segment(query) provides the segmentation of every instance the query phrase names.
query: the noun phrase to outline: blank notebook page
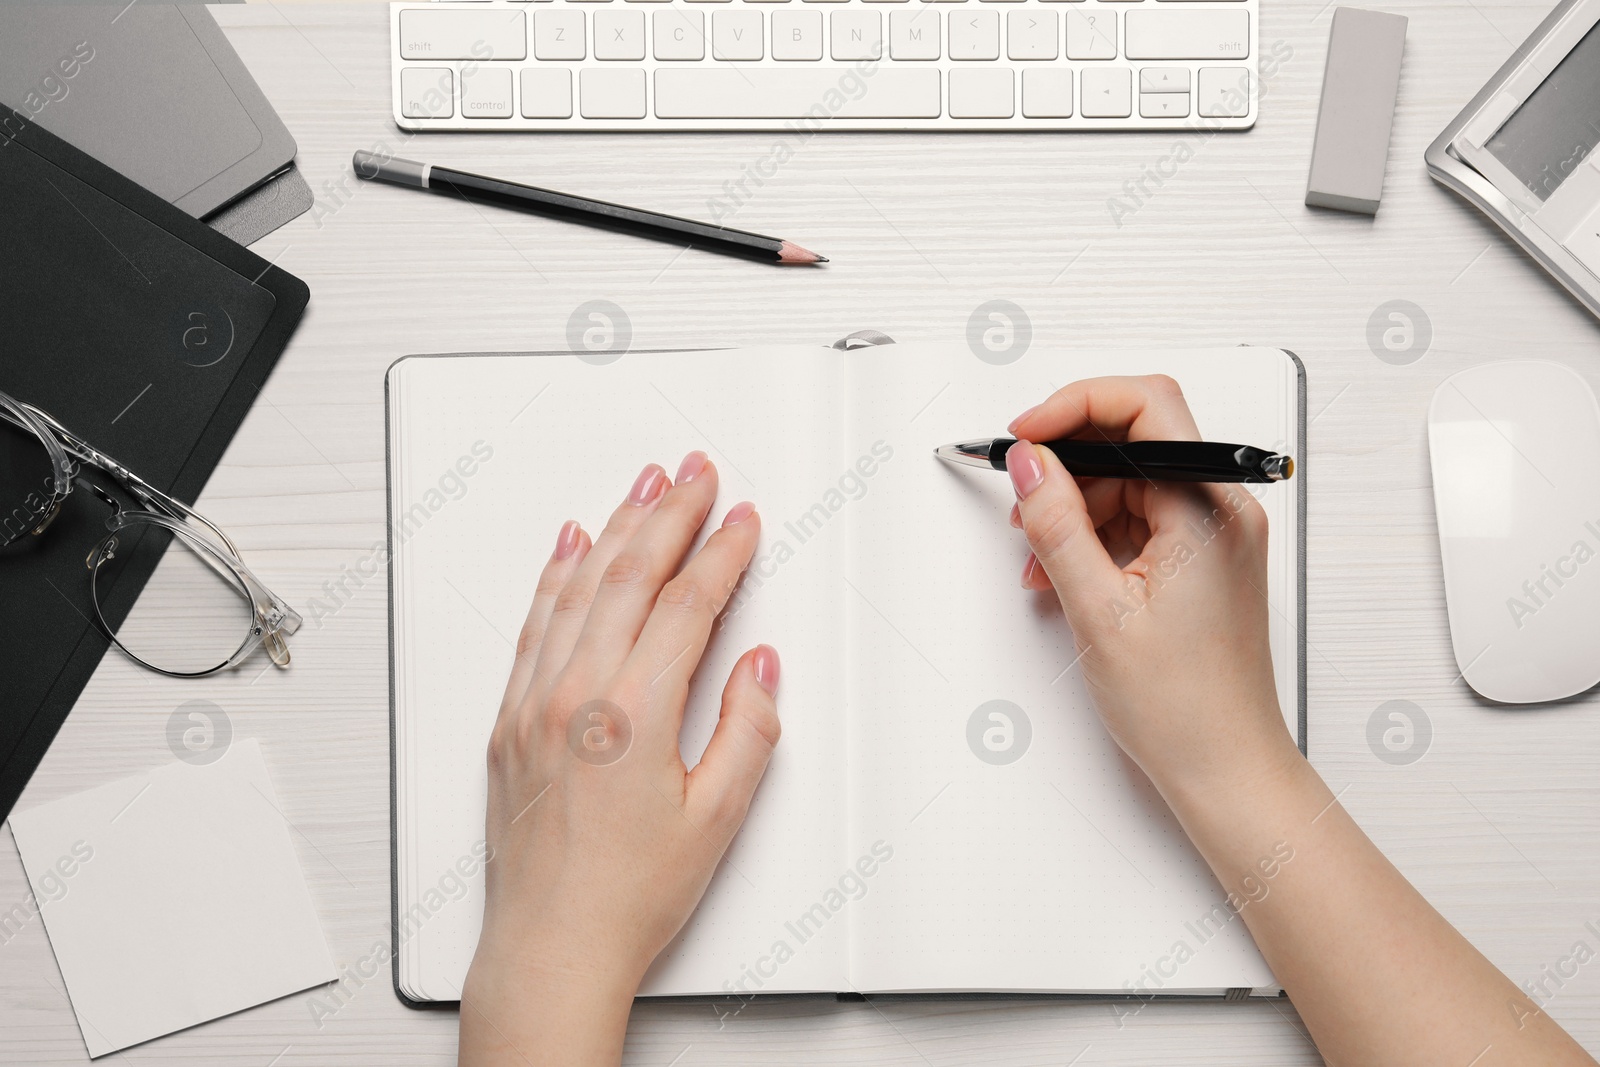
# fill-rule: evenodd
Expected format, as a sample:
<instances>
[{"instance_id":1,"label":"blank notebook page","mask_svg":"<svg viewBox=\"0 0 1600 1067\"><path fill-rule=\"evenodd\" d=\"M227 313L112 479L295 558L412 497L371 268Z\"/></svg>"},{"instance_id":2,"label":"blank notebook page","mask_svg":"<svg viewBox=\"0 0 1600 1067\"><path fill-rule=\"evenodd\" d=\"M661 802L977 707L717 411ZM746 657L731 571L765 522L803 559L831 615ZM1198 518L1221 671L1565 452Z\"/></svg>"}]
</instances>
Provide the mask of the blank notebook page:
<instances>
[{"instance_id":1,"label":"blank notebook page","mask_svg":"<svg viewBox=\"0 0 1600 1067\"><path fill-rule=\"evenodd\" d=\"M1157 992L1274 985L1240 918L1213 912L1224 893L1153 787L1106 734L1084 690L1072 636L1054 595L1020 587L1028 546L1007 520L1015 496L1006 474L946 464L930 455L936 445L1000 433L1011 419L1069 381L1101 375L1164 372L1180 381L1203 437L1298 453L1298 373L1281 350L1246 348L1184 352L1069 353L1033 351L1007 368L985 364L963 346L915 346L874 349L857 364L849 430L857 445L883 438L907 458L884 466L852 512L850 709L853 853L881 838L895 850L852 911L852 985L861 990L1125 991L1127 983ZM1250 486L1270 515L1269 614L1278 690L1291 733L1298 731L1298 670L1295 483ZM1014 762L990 765L974 755L966 728L975 711L992 700L1018 707L1032 733L1024 748L1013 725ZM1199 533L1184 538L1197 553L1205 551Z\"/></svg>"},{"instance_id":2,"label":"blank notebook page","mask_svg":"<svg viewBox=\"0 0 1600 1067\"><path fill-rule=\"evenodd\" d=\"M660 463L671 475L689 450L705 449L721 473L719 496L708 530L740 499L758 501L769 531L808 506L818 459L812 448L839 440L842 403L823 349L632 355L604 367L569 357L457 357L404 359L390 375L397 791L401 982L416 999L456 1000L477 940L482 904L481 872L464 899L444 901L408 923L407 913L484 839L485 751L524 616L562 521L575 517L596 538L646 462ZM817 879L843 862L845 823L843 676L839 647L841 529L786 562L771 584L718 629L691 688L682 751L692 767L715 727L723 685L740 654L764 640L782 650L785 731L744 830L729 849L697 913L647 978L644 992L719 993L784 934L783 922L811 905ZM785 965L775 988L792 991L838 990L847 969L842 920L805 945ZM457 465L477 444L493 454L465 478Z\"/></svg>"}]
</instances>

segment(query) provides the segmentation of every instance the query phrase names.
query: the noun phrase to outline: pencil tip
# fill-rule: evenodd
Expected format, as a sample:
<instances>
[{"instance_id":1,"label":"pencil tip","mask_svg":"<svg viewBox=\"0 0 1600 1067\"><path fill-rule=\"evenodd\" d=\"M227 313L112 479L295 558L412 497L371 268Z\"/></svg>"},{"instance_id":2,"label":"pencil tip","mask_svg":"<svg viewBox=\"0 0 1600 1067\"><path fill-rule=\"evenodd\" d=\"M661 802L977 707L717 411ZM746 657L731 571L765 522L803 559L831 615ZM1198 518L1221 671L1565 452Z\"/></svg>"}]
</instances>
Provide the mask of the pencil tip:
<instances>
[{"instance_id":1,"label":"pencil tip","mask_svg":"<svg viewBox=\"0 0 1600 1067\"><path fill-rule=\"evenodd\" d=\"M829 261L826 258L793 243L785 240L781 244L778 257L779 263L786 264L806 265Z\"/></svg>"}]
</instances>

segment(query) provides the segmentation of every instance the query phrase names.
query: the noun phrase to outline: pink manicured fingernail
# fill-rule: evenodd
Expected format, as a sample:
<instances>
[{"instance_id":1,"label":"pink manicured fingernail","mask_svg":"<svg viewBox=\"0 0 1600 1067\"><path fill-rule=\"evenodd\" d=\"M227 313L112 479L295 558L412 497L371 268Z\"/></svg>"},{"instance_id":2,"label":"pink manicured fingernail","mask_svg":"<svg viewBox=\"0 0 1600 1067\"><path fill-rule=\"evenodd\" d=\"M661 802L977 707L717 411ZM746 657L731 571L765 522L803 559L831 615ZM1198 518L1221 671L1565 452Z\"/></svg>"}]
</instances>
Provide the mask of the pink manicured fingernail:
<instances>
[{"instance_id":1,"label":"pink manicured fingernail","mask_svg":"<svg viewBox=\"0 0 1600 1067\"><path fill-rule=\"evenodd\" d=\"M1034 554L1030 553L1025 564L1022 575L1021 583L1024 589L1029 589L1033 588L1033 583L1039 565L1037 558Z\"/></svg>"},{"instance_id":2,"label":"pink manicured fingernail","mask_svg":"<svg viewBox=\"0 0 1600 1067\"><path fill-rule=\"evenodd\" d=\"M707 460L706 452L696 450L691 452L684 457L674 480L676 484L684 484L690 482L704 470Z\"/></svg>"},{"instance_id":3,"label":"pink manicured fingernail","mask_svg":"<svg viewBox=\"0 0 1600 1067\"><path fill-rule=\"evenodd\" d=\"M578 546L581 530L580 524L575 520L569 520L560 527L553 558L557 560L564 560L570 557Z\"/></svg>"},{"instance_id":4,"label":"pink manicured fingernail","mask_svg":"<svg viewBox=\"0 0 1600 1067\"><path fill-rule=\"evenodd\" d=\"M746 501L737 504L728 512L722 523L723 528L746 520L754 513L755 509L753 503Z\"/></svg>"},{"instance_id":5,"label":"pink manicured fingernail","mask_svg":"<svg viewBox=\"0 0 1600 1067\"><path fill-rule=\"evenodd\" d=\"M643 506L653 501L665 489L666 479L664 470L655 464L650 464L643 469L633 485L627 499L628 503L635 506Z\"/></svg>"},{"instance_id":6,"label":"pink manicured fingernail","mask_svg":"<svg viewBox=\"0 0 1600 1067\"><path fill-rule=\"evenodd\" d=\"M1022 523L1020 512L1020 505L1014 504L1011 510L1009 520L1010 525L1014 528L1021 529Z\"/></svg>"},{"instance_id":7,"label":"pink manicured fingernail","mask_svg":"<svg viewBox=\"0 0 1600 1067\"><path fill-rule=\"evenodd\" d=\"M1014 433L1017 426L1023 422L1037 409L1037 405L1029 408L1012 420L1008 425L1008 432Z\"/></svg>"},{"instance_id":8,"label":"pink manicured fingernail","mask_svg":"<svg viewBox=\"0 0 1600 1067\"><path fill-rule=\"evenodd\" d=\"M780 663L777 651L771 646L763 644L757 647L753 662L756 679L769 696L775 696L780 676Z\"/></svg>"},{"instance_id":9,"label":"pink manicured fingernail","mask_svg":"<svg viewBox=\"0 0 1600 1067\"><path fill-rule=\"evenodd\" d=\"M1044 481L1044 473L1034 445L1024 441L1018 441L1009 448L1006 454L1007 468L1019 500L1025 499Z\"/></svg>"}]
</instances>

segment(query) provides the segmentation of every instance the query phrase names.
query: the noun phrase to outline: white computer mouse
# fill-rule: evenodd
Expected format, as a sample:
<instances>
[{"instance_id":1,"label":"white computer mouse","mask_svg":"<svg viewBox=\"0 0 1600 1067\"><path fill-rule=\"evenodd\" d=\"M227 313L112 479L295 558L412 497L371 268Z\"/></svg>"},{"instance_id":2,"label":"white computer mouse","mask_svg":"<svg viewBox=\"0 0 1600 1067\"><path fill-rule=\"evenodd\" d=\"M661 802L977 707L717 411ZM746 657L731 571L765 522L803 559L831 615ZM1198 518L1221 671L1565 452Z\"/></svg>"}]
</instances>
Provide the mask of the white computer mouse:
<instances>
[{"instance_id":1,"label":"white computer mouse","mask_svg":"<svg viewBox=\"0 0 1600 1067\"><path fill-rule=\"evenodd\" d=\"M1482 365L1453 375L1436 390L1428 410L1428 435L1436 513L1452 645L1463 678L1478 693L1491 700L1518 704L1562 699L1600 684L1600 405L1586 381L1567 366L1548 361L1508 361Z\"/></svg>"}]
</instances>

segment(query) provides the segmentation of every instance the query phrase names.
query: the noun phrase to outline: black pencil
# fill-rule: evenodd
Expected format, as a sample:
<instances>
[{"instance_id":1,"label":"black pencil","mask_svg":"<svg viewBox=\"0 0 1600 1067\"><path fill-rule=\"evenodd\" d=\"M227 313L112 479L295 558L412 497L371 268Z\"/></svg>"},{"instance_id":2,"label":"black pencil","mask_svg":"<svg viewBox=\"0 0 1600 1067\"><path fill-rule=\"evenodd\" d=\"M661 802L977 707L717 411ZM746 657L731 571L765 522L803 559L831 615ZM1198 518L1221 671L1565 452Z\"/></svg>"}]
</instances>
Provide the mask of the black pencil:
<instances>
[{"instance_id":1,"label":"black pencil","mask_svg":"<svg viewBox=\"0 0 1600 1067\"><path fill-rule=\"evenodd\" d=\"M602 228L787 265L805 265L828 262L827 258L782 239L665 214L465 172L446 167L357 151L352 162L359 179L379 180L497 206L521 210Z\"/></svg>"}]
</instances>

